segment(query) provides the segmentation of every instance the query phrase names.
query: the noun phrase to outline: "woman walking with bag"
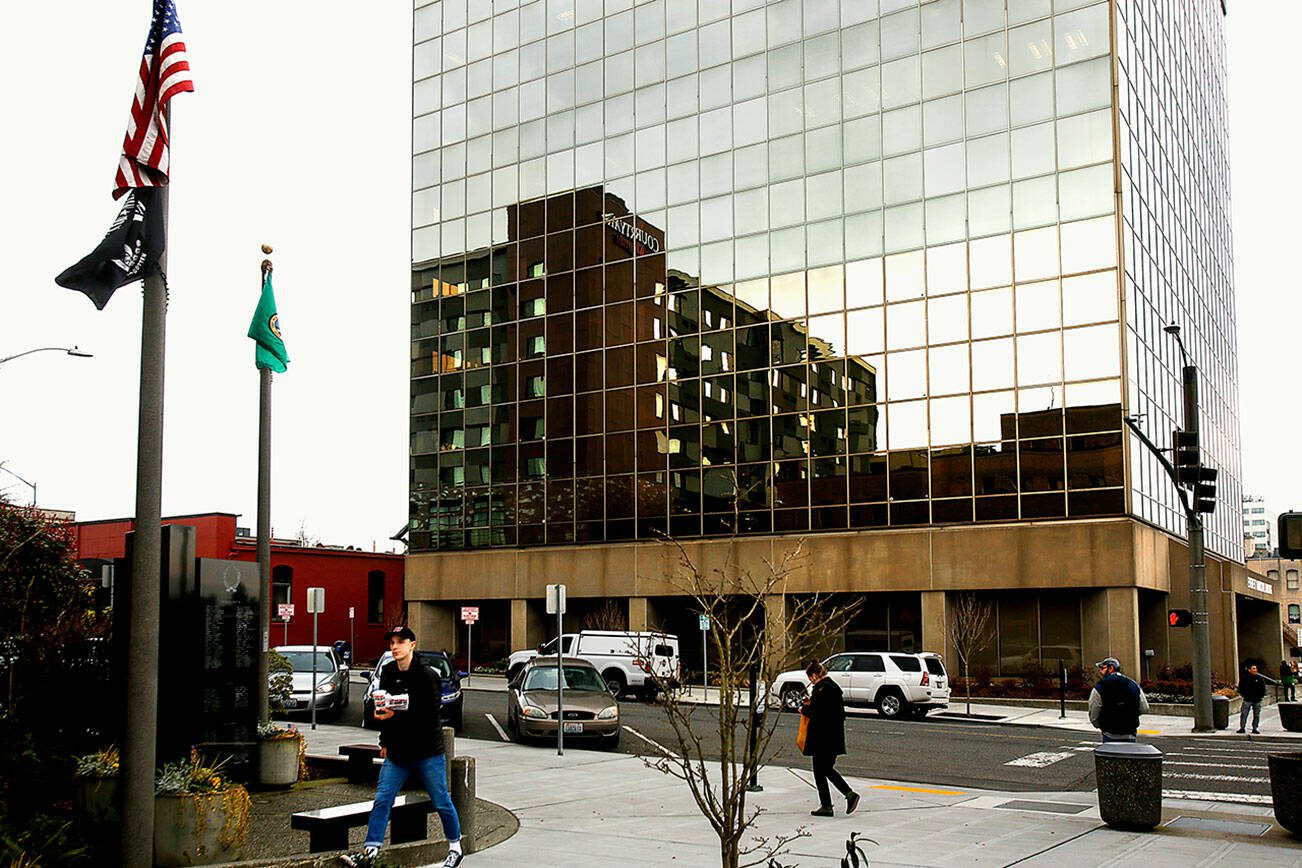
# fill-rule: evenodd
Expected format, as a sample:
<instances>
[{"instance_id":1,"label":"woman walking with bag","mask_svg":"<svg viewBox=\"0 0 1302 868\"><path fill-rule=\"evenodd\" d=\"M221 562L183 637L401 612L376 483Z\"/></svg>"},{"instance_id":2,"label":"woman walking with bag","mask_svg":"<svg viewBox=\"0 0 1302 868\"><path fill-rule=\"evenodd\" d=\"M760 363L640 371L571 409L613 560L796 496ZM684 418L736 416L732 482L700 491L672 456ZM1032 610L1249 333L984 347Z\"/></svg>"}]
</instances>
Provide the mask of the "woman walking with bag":
<instances>
[{"instance_id":1,"label":"woman walking with bag","mask_svg":"<svg viewBox=\"0 0 1302 868\"><path fill-rule=\"evenodd\" d=\"M845 714L842 692L837 684L826 677L827 671L820 662L811 662L805 671L812 683L811 695L802 708L802 717L808 720L802 728L806 730L804 743L799 745L804 755L812 757L812 765L820 801L819 808L811 812L811 816L830 817L834 815L829 786L829 780L847 800L847 813L853 813L860 801L859 795L853 791L834 767L837 756L846 753L844 723Z\"/></svg>"}]
</instances>

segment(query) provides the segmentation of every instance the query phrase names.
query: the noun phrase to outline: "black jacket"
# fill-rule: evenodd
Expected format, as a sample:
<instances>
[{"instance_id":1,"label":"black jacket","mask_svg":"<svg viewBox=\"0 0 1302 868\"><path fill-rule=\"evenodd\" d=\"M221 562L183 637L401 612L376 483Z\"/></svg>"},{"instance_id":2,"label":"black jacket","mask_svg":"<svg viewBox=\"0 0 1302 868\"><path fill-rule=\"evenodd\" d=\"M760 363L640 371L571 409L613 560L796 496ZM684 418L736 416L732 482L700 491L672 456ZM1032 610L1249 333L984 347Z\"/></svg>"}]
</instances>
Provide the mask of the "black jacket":
<instances>
[{"instance_id":1,"label":"black jacket","mask_svg":"<svg viewBox=\"0 0 1302 868\"><path fill-rule=\"evenodd\" d=\"M387 749L388 758L401 765L409 765L444 752L441 718L442 688L438 673L426 665L413 653L410 667L404 672L399 669L396 661L387 662L381 670L378 687L390 694L407 694L410 699L408 709L395 712L393 717L380 721L380 744Z\"/></svg>"},{"instance_id":2,"label":"black jacket","mask_svg":"<svg viewBox=\"0 0 1302 868\"><path fill-rule=\"evenodd\" d=\"M1239 694L1245 702L1252 703L1260 702L1264 698L1266 691L1266 681L1260 673L1254 674L1245 671L1242 676L1237 689Z\"/></svg>"},{"instance_id":3,"label":"black jacket","mask_svg":"<svg viewBox=\"0 0 1302 868\"><path fill-rule=\"evenodd\" d=\"M802 709L802 714L809 718L804 755L841 755L846 753L844 724L845 712L842 691L838 684L829 678L825 677L814 685L809 702Z\"/></svg>"},{"instance_id":4,"label":"black jacket","mask_svg":"<svg viewBox=\"0 0 1302 868\"><path fill-rule=\"evenodd\" d=\"M1141 708L1141 690L1134 681L1118 672L1114 672L1098 681L1093 689L1098 695L1100 700L1097 718L1092 720L1103 733L1119 735L1133 735L1137 733Z\"/></svg>"}]
</instances>

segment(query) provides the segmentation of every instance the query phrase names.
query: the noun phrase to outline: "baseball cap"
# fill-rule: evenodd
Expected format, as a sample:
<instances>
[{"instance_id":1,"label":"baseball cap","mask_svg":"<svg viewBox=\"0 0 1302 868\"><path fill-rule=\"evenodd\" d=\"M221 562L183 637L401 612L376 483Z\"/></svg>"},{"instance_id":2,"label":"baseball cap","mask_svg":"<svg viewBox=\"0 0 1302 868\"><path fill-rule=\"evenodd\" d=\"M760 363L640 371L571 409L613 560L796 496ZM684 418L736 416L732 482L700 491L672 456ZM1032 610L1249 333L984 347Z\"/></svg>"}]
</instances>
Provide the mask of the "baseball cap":
<instances>
[{"instance_id":1,"label":"baseball cap","mask_svg":"<svg viewBox=\"0 0 1302 868\"><path fill-rule=\"evenodd\" d=\"M396 636L402 639L412 641L416 641L416 636L410 628L404 625L399 625L394 627L385 634L386 640Z\"/></svg>"},{"instance_id":2,"label":"baseball cap","mask_svg":"<svg viewBox=\"0 0 1302 868\"><path fill-rule=\"evenodd\" d=\"M1105 666L1110 666L1120 671L1121 669L1121 664L1116 658L1108 657L1096 663L1096 668L1101 668Z\"/></svg>"}]
</instances>

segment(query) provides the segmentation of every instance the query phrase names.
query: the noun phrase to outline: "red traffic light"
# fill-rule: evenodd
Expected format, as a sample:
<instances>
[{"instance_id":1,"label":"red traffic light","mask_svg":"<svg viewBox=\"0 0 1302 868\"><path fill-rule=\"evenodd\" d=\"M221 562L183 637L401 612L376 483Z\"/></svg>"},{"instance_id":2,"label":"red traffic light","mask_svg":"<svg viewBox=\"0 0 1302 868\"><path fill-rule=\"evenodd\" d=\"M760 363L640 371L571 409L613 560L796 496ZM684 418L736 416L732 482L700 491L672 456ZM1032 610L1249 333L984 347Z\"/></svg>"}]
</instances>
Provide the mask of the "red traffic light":
<instances>
[{"instance_id":1,"label":"red traffic light","mask_svg":"<svg viewBox=\"0 0 1302 868\"><path fill-rule=\"evenodd\" d=\"M1182 609L1172 609L1168 611L1168 623L1170 627L1189 627L1192 621L1191 611Z\"/></svg>"}]
</instances>

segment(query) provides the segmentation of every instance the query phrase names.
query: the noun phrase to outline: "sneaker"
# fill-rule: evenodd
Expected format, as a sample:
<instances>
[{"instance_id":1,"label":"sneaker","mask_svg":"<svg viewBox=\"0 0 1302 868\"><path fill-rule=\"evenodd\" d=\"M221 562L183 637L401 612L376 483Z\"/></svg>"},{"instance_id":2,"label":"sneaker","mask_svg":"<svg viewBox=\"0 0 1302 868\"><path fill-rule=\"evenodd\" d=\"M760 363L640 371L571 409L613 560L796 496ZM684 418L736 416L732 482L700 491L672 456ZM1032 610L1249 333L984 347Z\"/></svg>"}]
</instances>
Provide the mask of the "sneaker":
<instances>
[{"instance_id":1,"label":"sneaker","mask_svg":"<svg viewBox=\"0 0 1302 868\"><path fill-rule=\"evenodd\" d=\"M833 808L829 806L823 806L811 812L811 816L820 817L833 817L834 813Z\"/></svg>"},{"instance_id":2,"label":"sneaker","mask_svg":"<svg viewBox=\"0 0 1302 868\"><path fill-rule=\"evenodd\" d=\"M1253 729L1252 732L1252 734L1260 734L1260 730L1258 729Z\"/></svg>"},{"instance_id":3,"label":"sneaker","mask_svg":"<svg viewBox=\"0 0 1302 868\"><path fill-rule=\"evenodd\" d=\"M450 850L443 864L443 868L455 868L460 865L464 857L463 851Z\"/></svg>"},{"instance_id":4,"label":"sneaker","mask_svg":"<svg viewBox=\"0 0 1302 868\"><path fill-rule=\"evenodd\" d=\"M343 854L339 857L340 863L351 868L367 868L375 863L378 852L378 848L368 847L356 852Z\"/></svg>"},{"instance_id":5,"label":"sneaker","mask_svg":"<svg viewBox=\"0 0 1302 868\"><path fill-rule=\"evenodd\" d=\"M852 814L857 808L860 802L860 796L855 792L851 792L847 797L847 814Z\"/></svg>"},{"instance_id":6,"label":"sneaker","mask_svg":"<svg viewBox=\"0 0 1302 868\"><path fill-rule=\"evenodd\" d=\"M1245 733L1245 729L1241 728L1237 730L1238 735L1239 734L1243 734Z\"/></svg>"}]
</instances>

